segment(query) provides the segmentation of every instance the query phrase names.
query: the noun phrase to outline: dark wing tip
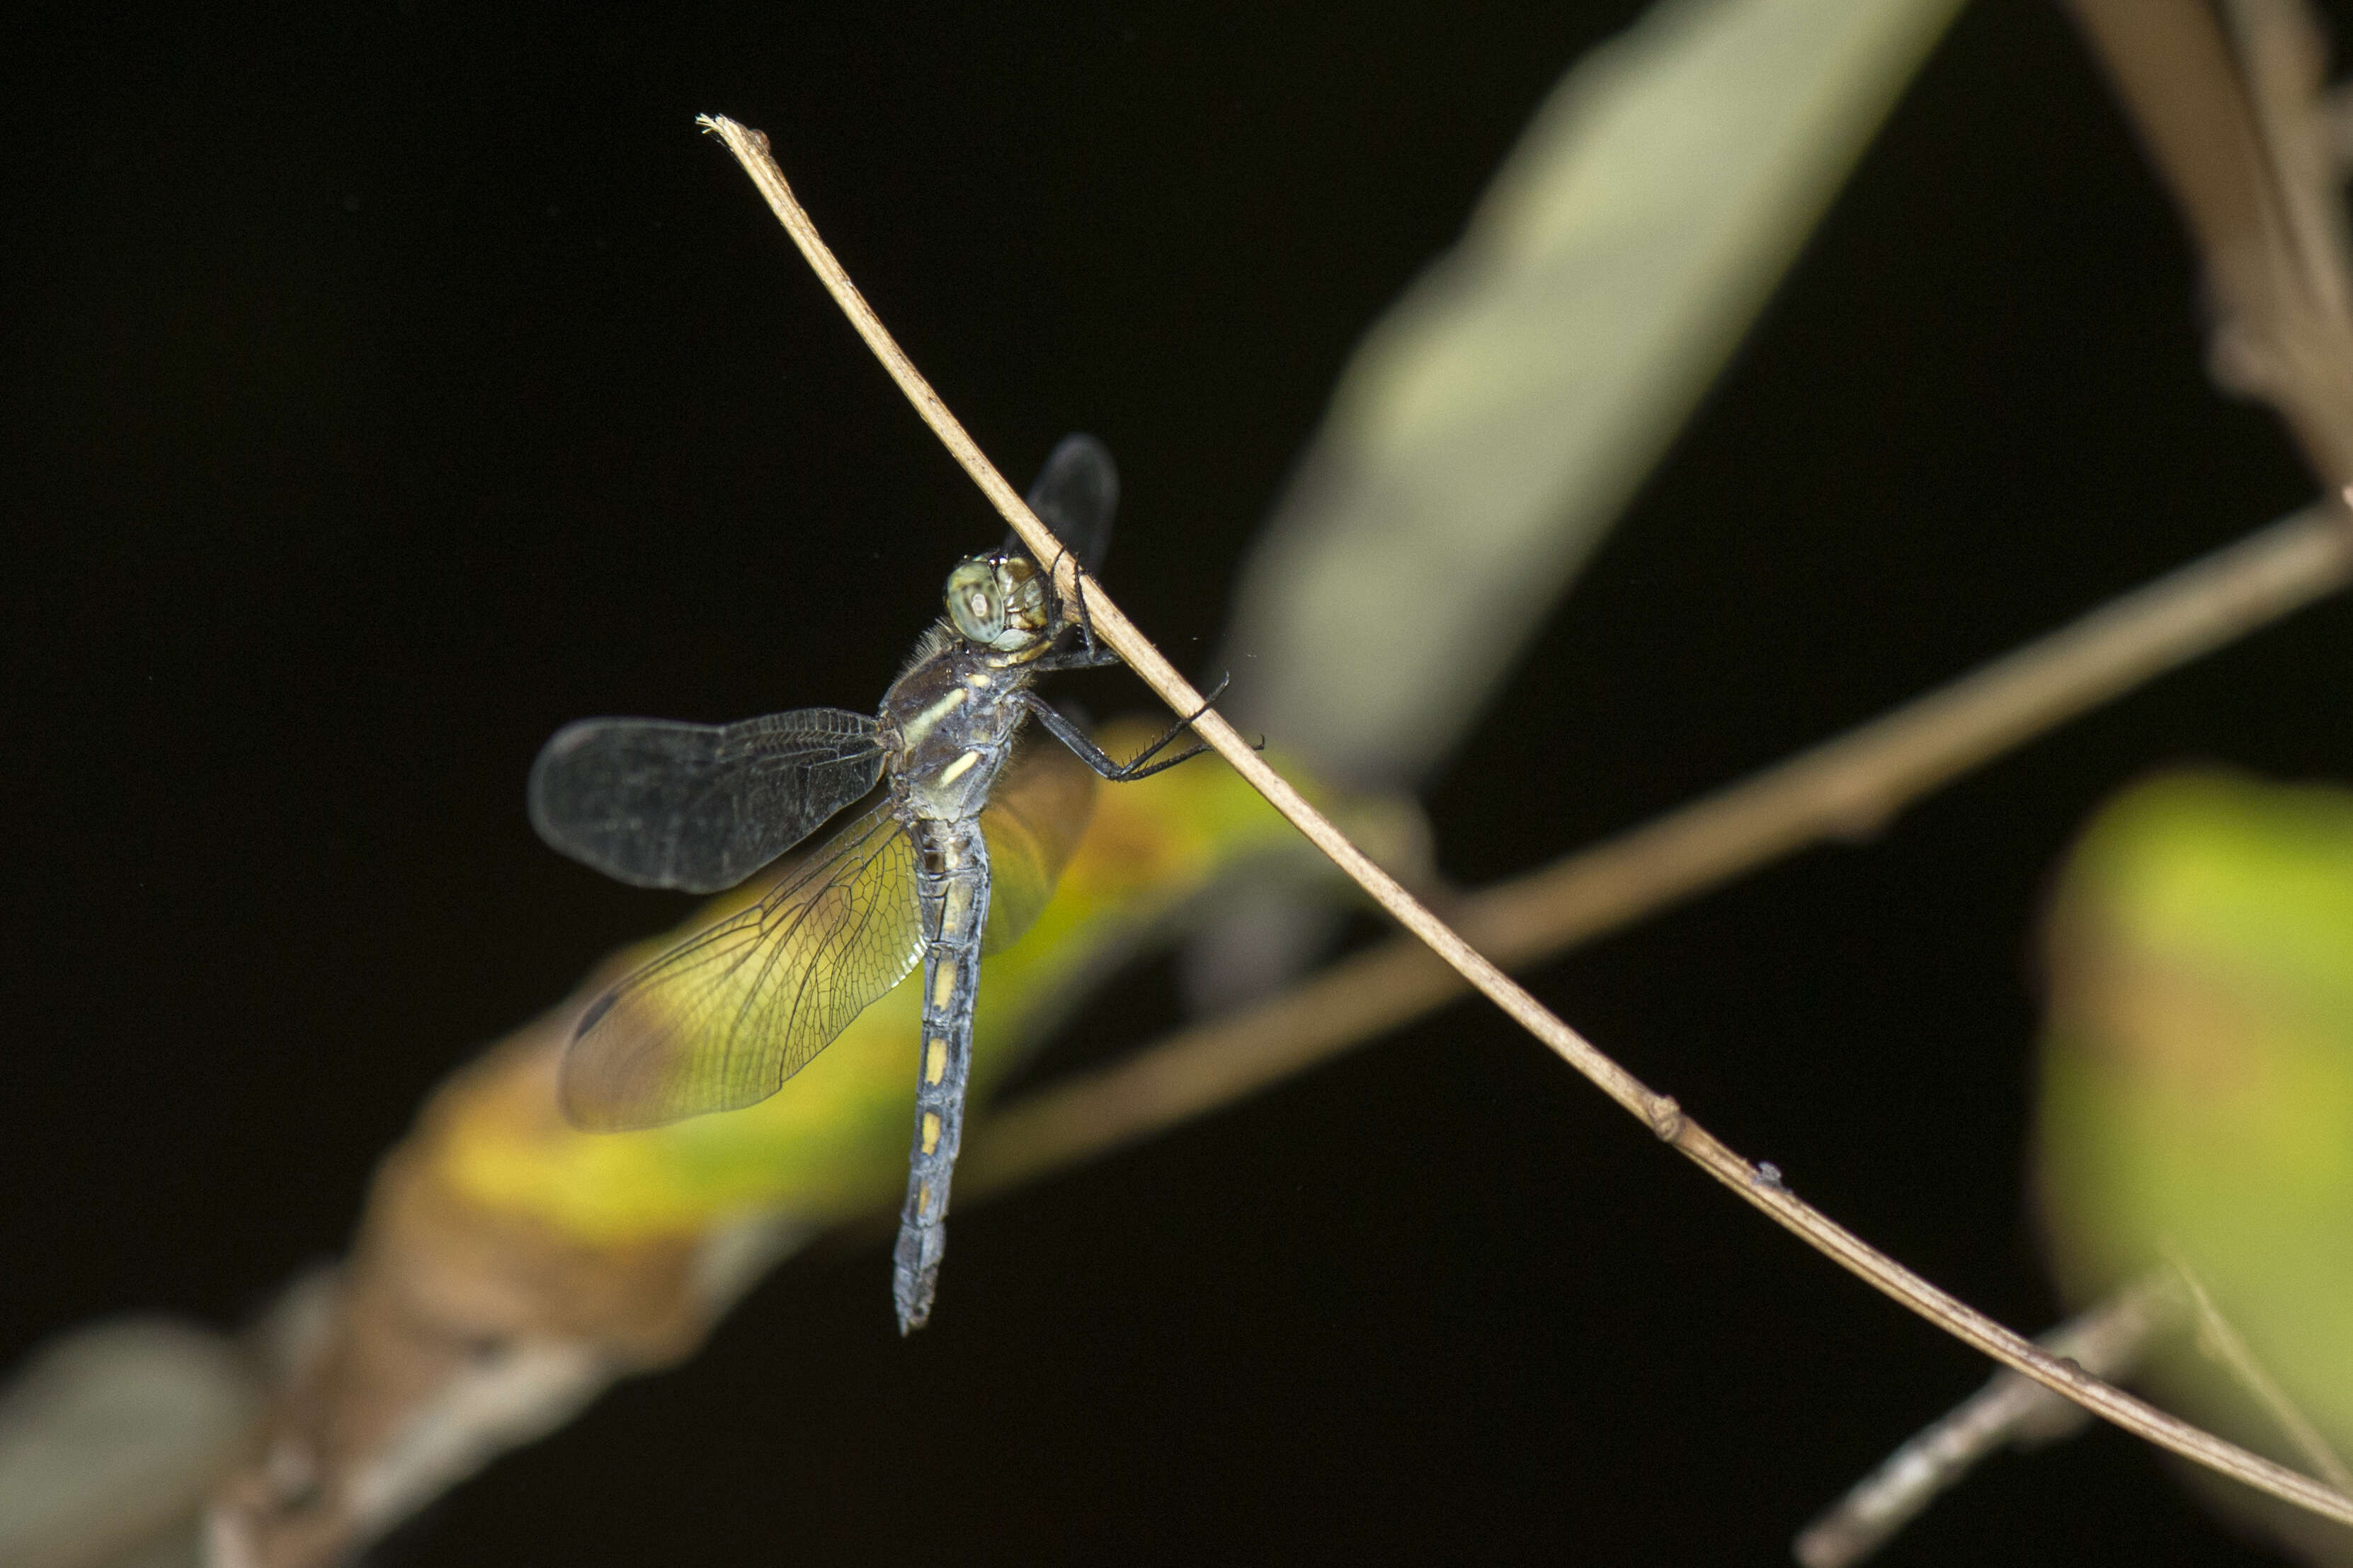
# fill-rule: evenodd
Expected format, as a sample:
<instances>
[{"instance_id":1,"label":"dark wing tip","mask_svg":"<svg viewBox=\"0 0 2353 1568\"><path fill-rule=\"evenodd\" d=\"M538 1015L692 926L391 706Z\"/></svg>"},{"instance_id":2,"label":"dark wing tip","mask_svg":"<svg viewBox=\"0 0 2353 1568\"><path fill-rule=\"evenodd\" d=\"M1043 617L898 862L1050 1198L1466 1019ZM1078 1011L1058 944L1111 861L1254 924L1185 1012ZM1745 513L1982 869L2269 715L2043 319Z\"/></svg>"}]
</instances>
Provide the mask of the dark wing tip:
<instances>
[{"instance_id":1,"label":"dark wing tip","mask_svg":"<svg viewBox=\"0 0 2353 1568\"><path fill-rule=\"evenodd\" d=\"M612 1010L619 995L618 988L609 989L598 997L580 1017L573 1032L573 1039L575 1043L589 1034Z\"/></svg>"},{"instance_id":2,"label":"dark wing tip","mask_svg":"<svg viewBox=\"0 0 2353 1568\"><path fill-rule=\"evenodd\" d=\"M573 1031L558 1070L557 1102L567 1121L583 1131L598 1132L638 1131L681 1119L665 1111L648 1073L643 1051L631 1049L626 1016L615 1016L616 1005L624 999L625 985L606 990L582 1015ZM614 1025L600 1035L599 1026Z\"/></svg>"},{"instance_id":3,"label":"dark wing tip","mask_svg":"<svg viewBox=\"0 0 2353 1568\"><path fill-rule=\"evenodd\" d=\"M1066 435L1053 448L1026 497L1031 507L1078 558L1081 565L1091 574L1099 572L1108 549L1111 529L1120 497L1117 468L1106 445L1094 436L1082 432Z\"/></svg>"}]
</instances>

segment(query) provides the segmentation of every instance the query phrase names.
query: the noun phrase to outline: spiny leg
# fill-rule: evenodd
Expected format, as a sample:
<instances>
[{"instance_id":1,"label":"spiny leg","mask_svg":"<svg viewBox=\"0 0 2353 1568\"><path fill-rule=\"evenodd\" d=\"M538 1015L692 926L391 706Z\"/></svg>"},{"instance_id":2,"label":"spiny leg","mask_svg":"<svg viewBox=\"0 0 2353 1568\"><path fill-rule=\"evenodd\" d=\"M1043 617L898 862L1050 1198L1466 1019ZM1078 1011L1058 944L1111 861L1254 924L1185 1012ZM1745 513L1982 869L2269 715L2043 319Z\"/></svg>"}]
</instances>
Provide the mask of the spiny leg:
<instances>
[{"instance_id":1,"label":"spiny leg","mask_svg":"<svg viewBox=\"0 0 2353 1568\"><path fill-rule=\"evenodd\" d=\"M1072 596L1075 602L1084 656L1090 664L1107 662L1096 641L1085 596L1086 572L1082 564L1073 563ZM1062 559L1071 554L1066 543L1058 552L1056 561L1049 570L1050 584ZM1116 661L1117 656L1112 655L1109 661Z\"/></svg>"},{"instance_id":2,"label":"spiny leg","mask_svg":"<svg viewBox=\"0 0 2353 1568\"><path fill-rule=\"evenodd\" d=\"M1063 670L1108 667L1124 662L1117 653L1103 647L1096 641L1085 597L1086 574L1082 567L1075 570L1073 595L1082 643L1080 649L1052 652L1032 662L1031 668L1039 674ZM1069 552L1066 545L1056 557L1056 567ZM1065 615L1060 635L1066 635L1071 621ZM1050 586L1053 568L1050 568L1048 580Z\"/></svg>"},{"instance_id":3,"label":"spiny leg","mask_svg":"<svg viewBox=\"0 0 2353 1568\"><path fill-rule=\"evenodd\" d=\"M1124 662L1117 653L1101 647L1092 649L1078 649L1044 655L1032 662L1027 667L1037 675L1073 670L1113 667Z\"/></svg>"},{"instance_id":4,"label":"spiny leg","mask_svg":"<svg viewBox=\"0 0 2353 1568\"><path fill-rule=\"evenodd\" d=\"M1231 676L1229 672L1221 677L1195 712L1172 725L1122 768L1124 777L1132 780L1171 767L1208 749L1206 742L1198 742L1180 754L1147 768L1143 765L1189 729L1192 724L1209 710L1230 685Z\"/></svg>"},{"instance_id":5,"label":"spiny leg","mask_svg":"<svg viewBox=\"0 0 2353 1568\"><path fill-rule=\"evenodd\" d=\"M1150 760L1208 712L1230 682L1229 673L1208 693L1199 710L1172 726L1125 764L1114 761L1057 710L1033 694L1025 692L1022 697L1040 723L1104 779L1111 782L1133 782L1169 769L1209 749L1205 742L1198 742L1175 756L1155 763ZM1256 747L1263 749L1262 739Z\"/></svg>"}]
</instances>

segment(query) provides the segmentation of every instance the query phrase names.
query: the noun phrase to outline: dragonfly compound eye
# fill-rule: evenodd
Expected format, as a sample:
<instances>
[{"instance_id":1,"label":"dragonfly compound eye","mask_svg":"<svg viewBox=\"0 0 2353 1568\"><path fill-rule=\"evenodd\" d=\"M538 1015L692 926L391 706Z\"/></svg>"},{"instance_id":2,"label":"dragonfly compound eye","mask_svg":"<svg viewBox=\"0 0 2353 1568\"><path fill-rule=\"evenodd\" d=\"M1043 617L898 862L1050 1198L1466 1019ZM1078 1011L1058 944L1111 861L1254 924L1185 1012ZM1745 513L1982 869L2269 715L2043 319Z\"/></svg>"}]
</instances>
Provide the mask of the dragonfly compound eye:
<instances>
[{"instance_id":1,"label":"dragonfly compound eye","mask_svg":"<svg viewBox=\"0 0 2353 1568\"><path fill-rule=\"evenodd\" d=\"M1021 652L1039 641L1050 622L1044 584L1029 561L1020 556L983 556L967 559L953 571L946 584L946 608L958 633L971 642L1003 653Z\"/></svg>"},{"instance_id":2,"label":"dragonfly compound eye","mask_svg":"<svg viewBox=\"0 0 2353 1568\"><path fill-rule=\"evenodd\" d=\"M962 562L949 575L945 595L946 608L957 632L971 642L989 647L996 647L1007 629L1002 600L997 590L997 574L992 563L982 557Z\"/></svg>"}]
</instances>

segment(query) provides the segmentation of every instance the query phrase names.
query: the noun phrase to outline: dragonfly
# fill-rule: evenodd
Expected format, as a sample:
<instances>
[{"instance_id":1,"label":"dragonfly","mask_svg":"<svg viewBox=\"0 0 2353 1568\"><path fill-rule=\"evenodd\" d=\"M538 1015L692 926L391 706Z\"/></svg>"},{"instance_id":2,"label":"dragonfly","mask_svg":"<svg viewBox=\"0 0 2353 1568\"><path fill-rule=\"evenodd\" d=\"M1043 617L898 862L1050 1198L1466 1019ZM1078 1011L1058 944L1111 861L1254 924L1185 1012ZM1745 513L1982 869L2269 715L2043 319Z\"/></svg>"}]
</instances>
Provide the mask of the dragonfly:
<instances>
[{"instance_id":1,"label":"dragonfly","mask_svg":"<svg viewBox=\"0 0 2353 1568\"><path fill-rule=\"evenodd\" d=\"M1043 566L1010 534L998 549L961 560L945 580L945 615L924 633L875 715L811 707L719 725L635 718L586 719L558 731L535 759L527 788L531 821L550 847L613 878L638 886L713 893L745 881L883 784L885 793L745 908L695 933L611 987L581 1014L561 1067L559 1093L568 1119L589 1131L635 1130L753 1104L773 1094L920 962L923 972L914 1129L893 1264L893 1299L902 1335L929 1320L944 1252L950 1184L962 1132L980 956L1016 939L1045 904L1091 808L1093 779L1023 741L1031 719L1102 779L1126 783L1173 767L1205 747L1160 755L1193 721L1184 719L1126 763L1114 761L1031 687L1047 673L1119 662L1094 641L1081 590L1066 604ZM1118 498L1117 470L1101 441L1074 434L1055 447L1027 500L1085 574L1100 568ZM1053 783L1076 773L1080 794Z\"/></svg>"}]
</instances>

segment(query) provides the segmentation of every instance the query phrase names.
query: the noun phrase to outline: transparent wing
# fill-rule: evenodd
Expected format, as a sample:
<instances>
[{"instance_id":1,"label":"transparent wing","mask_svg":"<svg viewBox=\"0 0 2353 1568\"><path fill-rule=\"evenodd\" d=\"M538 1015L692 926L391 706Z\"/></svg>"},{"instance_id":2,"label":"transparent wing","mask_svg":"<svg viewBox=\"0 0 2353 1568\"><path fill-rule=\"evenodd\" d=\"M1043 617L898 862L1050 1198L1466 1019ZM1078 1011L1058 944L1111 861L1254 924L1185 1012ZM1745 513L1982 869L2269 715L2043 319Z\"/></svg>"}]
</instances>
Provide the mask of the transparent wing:
<instances>
[{"instance_id":1,"label":"transparent wing","mask_svg":"<svg viewBox=\"0 0 2353 1568\"><path fill-rule=\"evenodd\" d=\"M990 859L991 889L983 952L993 952L1015 942L1042 911L1091 820L1098 782L1096 774L1061 745L1030 742L1019 749L994 787L980 819Z\"/></svg>"},{"instance_id":2,"label":"transparent wing","mask_svg":"<svg viewBox=\"0 0 2353 1568\"><path fill-rule=\"evenodd\" d=\"M591 1131L640 1128L754 1103L772 1094L916 964L922 946L913 846L886 805L852 822L757 903L695 935L616 985L583 1016L563 1065L560 1093L565 1113Z\"/></svg>"},{"instance_id":3,"label":"transparent wing","mask_svg":"<svg viewBox=\"0 0 2353 1568\"><path fill-rule=\"evenodd\" d=\"M844 710L815 707L718 726L639 719L594 719L567 725L543 746L531 771L527 798L533 825L551 847L610 876L637 885L709 892L734 886L872 788L883 767L875 719Z\"/></svg>"},{"instance_id":4,"label":"transparent wing","mask_svg":"<svg viewBox=\"0 0 2353 1568\"><path fill-rule=\"evenodd\" d=\"M1119 491L1116 468L1105 445L1092 436L1072 433L1058 443L1027 495L1028 503L1091 574L1099 572L1107 552ZM1017 536L1008 535L1007 549L1023 549Z\"/></svg>"}]
</instances>

